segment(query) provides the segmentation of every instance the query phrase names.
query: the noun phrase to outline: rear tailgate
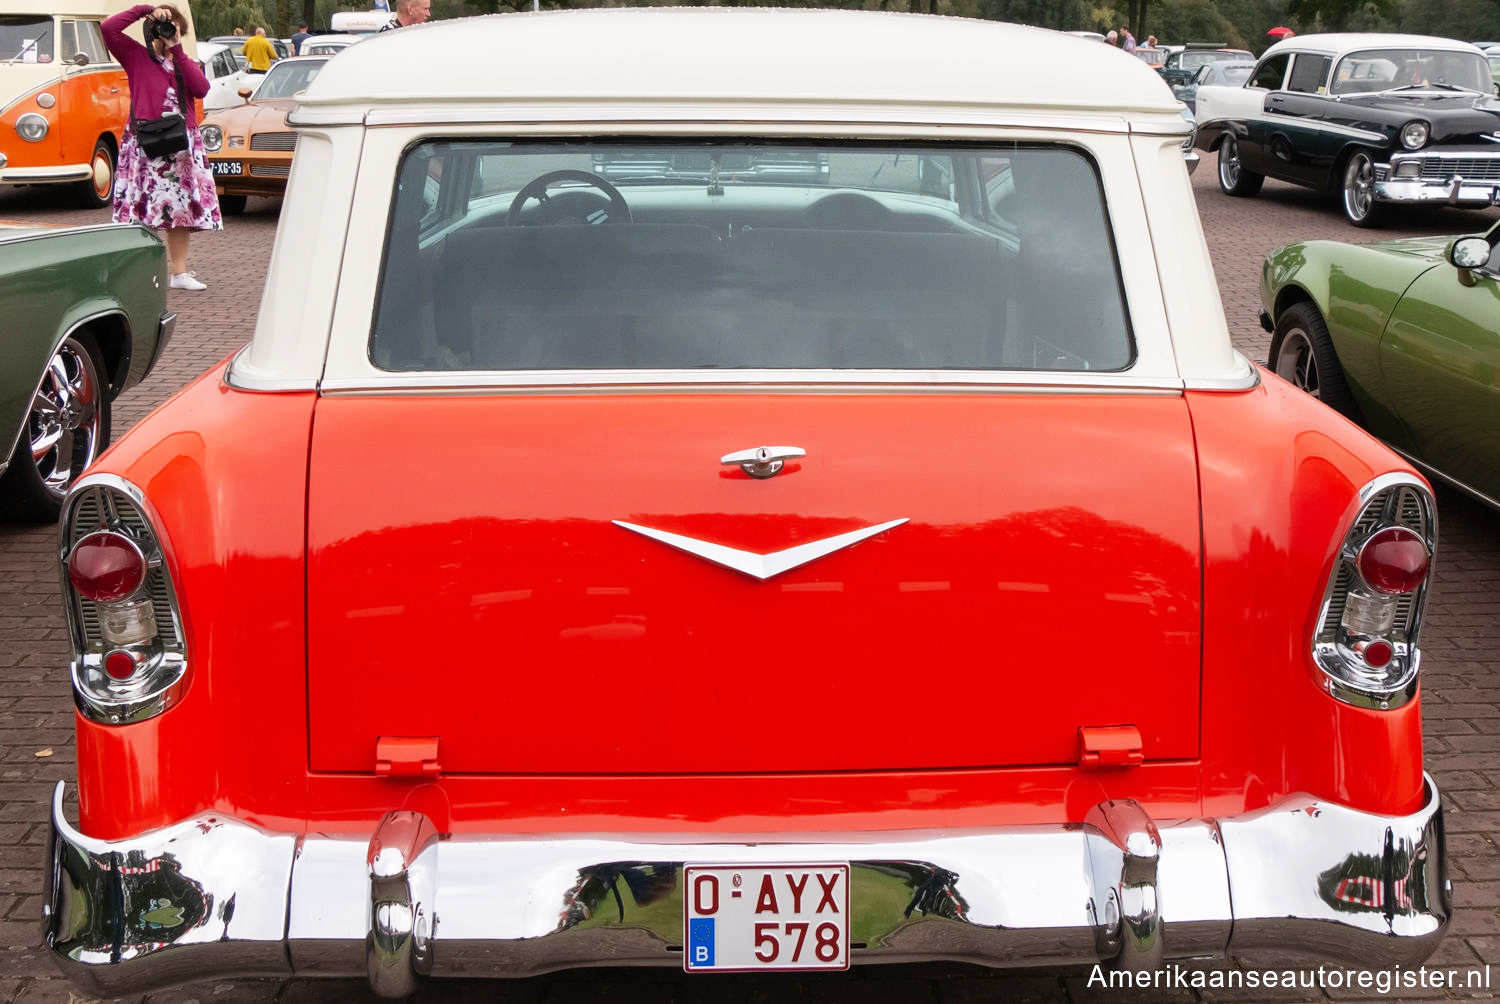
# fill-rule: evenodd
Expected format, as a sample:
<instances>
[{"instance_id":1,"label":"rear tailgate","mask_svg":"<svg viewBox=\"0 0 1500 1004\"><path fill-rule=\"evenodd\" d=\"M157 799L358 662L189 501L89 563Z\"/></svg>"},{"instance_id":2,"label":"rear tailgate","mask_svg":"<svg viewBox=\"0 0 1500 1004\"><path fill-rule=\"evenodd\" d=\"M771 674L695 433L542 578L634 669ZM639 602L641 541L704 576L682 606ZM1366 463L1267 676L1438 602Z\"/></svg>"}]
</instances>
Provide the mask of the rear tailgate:
<instances>
[{"instance_id":1,"label":"rear tailgate","mask_svg":"<svg viewBox=\"0 0 1500 1004\"><path fill-rule=\"evenodd\" d=\"M1076 763L1081 725L1135 724L1148 760L1195 758L1198 749L1200 585L1198 490L1189 419L1181 397L1024 394L620 394L325 397L314 422L309 509L309 689L313 769L371 772L379 737L437 737L445 773L634 773L880 770ZM897 521L907 521L762 580L618 525L616 521L761 555ZM764 481L718 463L722 455L763 445L800 446L807 455Z\"/></svg>"}]
</instances>

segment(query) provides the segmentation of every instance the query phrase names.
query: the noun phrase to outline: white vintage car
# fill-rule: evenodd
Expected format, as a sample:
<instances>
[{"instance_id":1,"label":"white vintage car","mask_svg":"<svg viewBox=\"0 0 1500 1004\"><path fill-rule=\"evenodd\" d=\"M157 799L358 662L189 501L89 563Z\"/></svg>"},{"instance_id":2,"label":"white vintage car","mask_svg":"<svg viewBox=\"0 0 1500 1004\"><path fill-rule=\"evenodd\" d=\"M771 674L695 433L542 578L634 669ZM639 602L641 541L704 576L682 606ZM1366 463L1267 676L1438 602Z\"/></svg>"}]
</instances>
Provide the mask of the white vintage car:
<instances>
[{"instance_id":1,"label":"white vintage car","mask_svg":"<svg viewBox=\"0 0 1500 1004\"><path fill-rule=\"evenodd\" d=\"M1412 966L1435 949L1449 918L1438 790L1422 772L1419 635L1436 527L1430 488L1399 458L1304 393L1262 372L1232 349L1184 161L1181 106L1143 60L1063 33L963 19L855 11L637 8L506 15L387 31L330 58L290 114L298 145L252 343L146 419L79 482L60 517L80 785L76 827L56 800L46 942L69 976L105 997L225 975L365 975L379 994L405 996L427 976L513 976L597 964L679 966L684 976L944 959L1008 966L1096 963L1155 973L1170 959L1303 947L1344 963Z\"/></svg>"}]
</instances>

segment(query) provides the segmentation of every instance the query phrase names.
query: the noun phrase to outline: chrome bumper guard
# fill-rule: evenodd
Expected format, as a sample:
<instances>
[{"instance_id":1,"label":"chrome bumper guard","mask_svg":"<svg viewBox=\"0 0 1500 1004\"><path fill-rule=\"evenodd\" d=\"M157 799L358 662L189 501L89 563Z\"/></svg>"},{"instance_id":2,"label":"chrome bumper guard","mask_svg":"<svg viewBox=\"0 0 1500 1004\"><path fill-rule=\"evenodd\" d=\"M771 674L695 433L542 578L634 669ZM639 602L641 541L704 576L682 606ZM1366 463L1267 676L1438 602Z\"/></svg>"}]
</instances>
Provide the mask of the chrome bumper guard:
<instances>
[{"instance_id":1,"label":"chrome bumper guard","mask_svg":"<svg viewBox=\"0 0 1500 1004\"><path fill-rule=\"evenodd\" d=\"M408 995L426 977L524 976L577 966L682 965L681 868L688 863L848 862L852 865L851 946L854 963L954 960L993 966L1109 965L1144 971L1169 960L1272 947L1357 966L1415 965L1432 953L1450 917L1439 793L1428 777L1426 805L1411 817L1381 817L1300 795L1245 816L1157 823L1133 800L1102 801L1081 824L968 831L903 831L875 834L675 838L442 834L419 812L391 811L369 838L273 833L223 815L206 815L120 842L87 838L65 822L60 783L54 795L44 916L44 941L64 972L86 990L111 997L193 980L238 976L363 976L384 996Z\"/></svg>"}]
</instances>

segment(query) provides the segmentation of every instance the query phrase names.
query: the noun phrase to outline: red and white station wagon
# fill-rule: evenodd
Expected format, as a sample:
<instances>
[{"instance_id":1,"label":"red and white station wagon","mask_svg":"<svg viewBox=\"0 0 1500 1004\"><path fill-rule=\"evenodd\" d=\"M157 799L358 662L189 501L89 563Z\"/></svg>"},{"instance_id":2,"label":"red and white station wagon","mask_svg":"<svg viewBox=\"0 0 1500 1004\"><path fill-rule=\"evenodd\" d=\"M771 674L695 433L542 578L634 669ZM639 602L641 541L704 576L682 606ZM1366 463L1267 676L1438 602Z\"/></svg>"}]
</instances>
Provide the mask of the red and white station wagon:
<instances>
[{"instance_id":1,"label":"red and white station wagon","mask_svg":"<svg viewBox=\"0 0 1500 1004\"><path fill-rule=\"evenodd\" d=\"M1432 952L1450 916L1438 792L1422 771L1418 638L1436 529L1425 482L1369 436L1232 350L1188 181L1180 106L1140 59L1059 33L967 20L856 12L709 8L511 15L388 32L341 53L300 97L295 164L254 341L126 434L68 497L60 540L78 714L78 825L54 809L46 941L63 969L93 993L116 994L220 975L366 975L379 993L402 996L428 975L511 976L598 964L678 966L694 974L951 958L1005 967L1099 962L1132 970L1267 946L1360 965L1414 964ZM1033 67L1085 64L1041 87Z\"/></svg>"}]
</instances>

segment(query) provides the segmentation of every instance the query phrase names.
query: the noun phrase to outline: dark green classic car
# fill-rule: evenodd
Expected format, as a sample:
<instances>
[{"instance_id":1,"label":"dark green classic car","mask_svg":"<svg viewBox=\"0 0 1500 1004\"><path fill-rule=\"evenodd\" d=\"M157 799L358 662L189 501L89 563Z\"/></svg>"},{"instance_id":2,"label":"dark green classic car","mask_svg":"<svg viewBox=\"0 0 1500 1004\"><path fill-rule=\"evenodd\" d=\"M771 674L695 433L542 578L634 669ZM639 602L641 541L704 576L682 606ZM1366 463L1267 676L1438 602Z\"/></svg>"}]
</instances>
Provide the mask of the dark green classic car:
<instances>
[{"instance_id":1,"label":"dark green classic car","mask_svg":"<svg viewBox=\"0 0 1500 1004\"><path fill-rule=\"evenodd\" d=\"M1500 509L1500 250L1500 223L1482 236L1417 238L1361 245L1316 240L1278 248L1265 261L1261 276L1262 326L1273 333L1268 363L1272 370L1355 421L1422 468Z\"/></svg>"},{"instance_id":2,"label":"dark green classic car","mask_svg":"<svg viewBox=\"0 0 1500 1004\"><path fill-rule=\"evenodd\" d=\"M64 492L109 443L111 403L121 392L146 377L169 338L176 317L166 310L166 263L164 245L155 232L139 226L111 224L76 228L0 225L0 392L0 514L13 519L55 521Z\"/></svg>"}]
</instances>

